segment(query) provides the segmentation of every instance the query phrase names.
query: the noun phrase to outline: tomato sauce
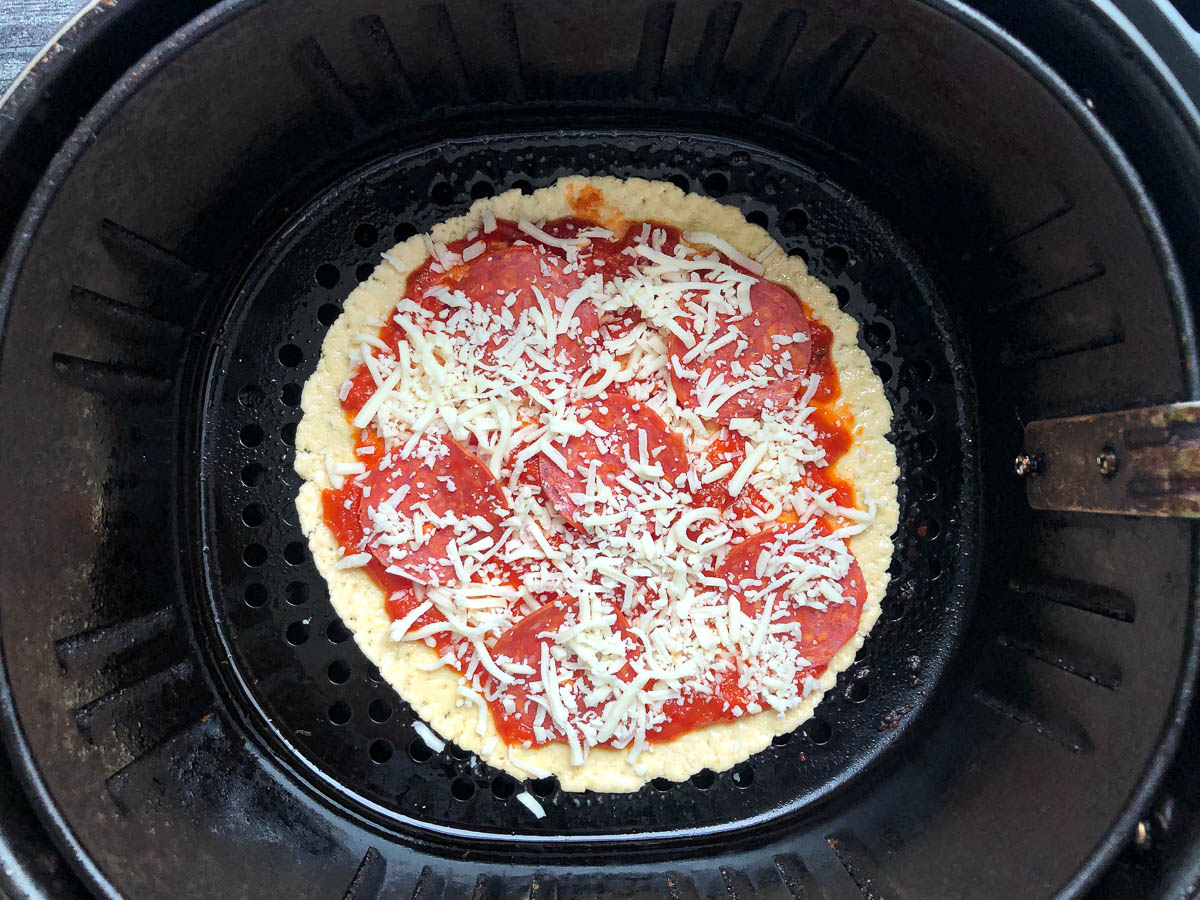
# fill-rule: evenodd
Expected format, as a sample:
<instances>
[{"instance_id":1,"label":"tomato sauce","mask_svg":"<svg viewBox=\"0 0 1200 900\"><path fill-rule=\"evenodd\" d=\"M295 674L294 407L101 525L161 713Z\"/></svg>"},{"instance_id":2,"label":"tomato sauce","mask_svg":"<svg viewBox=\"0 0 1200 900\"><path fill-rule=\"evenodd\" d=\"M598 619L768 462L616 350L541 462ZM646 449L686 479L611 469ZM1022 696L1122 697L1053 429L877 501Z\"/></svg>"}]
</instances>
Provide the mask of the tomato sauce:
<instances>
[{"instance_id":1,"label":"tomato sauce","mask_svg":"<svg viewBox=\"0 0 1200 900\"><path fill-rule=\"evenodd\" d=\"M361 486L349 479L341 489L325 489L322 494L323 520L335 536L339 545L352 553L364 535L360 519L362 496ZM385 607L391 620L401 619L419 605L410 579L387 572L385 566L372 556L362 569L380 586L386 595ZM430 609L415 620L414 628L445 621L444 617L434 609ZM442 632L431 636L438 650L452 644L450 632Z\"/></svg>"},{"instance_id":2,"label":"tomato sauce","mask_svg":"<svg viewBox=\"0 0 1200 900\"><path fill-rule=\"evenodd\" d=\"M833 503L851 508L856 497L852 485L829 472L853 443L853 416L838 407L841 391L832 356L833 331L813 318L811 310L802 304L810 323L811 355L808 371L821 379L811 403L817 408L810 419L817 433L817 444L825 449L827 467L811 470L804 481L814 490L834 489ZM640 258L623 252L640 237L645 223L604 216L602 195L589 186L572 199L577 216L548 221L541 228L553 237L567 238L598 225L614 230L614 239L592 237L588 254L580 260L583 277L599 271L607 278L624 276ZM694 729L746 715L755 699L739 686L736 661L731 660L715 694L689 694L665 704L666 723L646 736L650 742L668 742ZM554 600L522 619L493 643L491 650L538 668L540 648L537 634L561 625L567 603ZM364 534L360 518L362 488L350 479L342 489L323 491L323 519L343 547L356 548ZM440 285L452 289L471 271L471 261L442 272L431 257L409 275L405 296L428 309L440 309L440 301L424 295ZM385 591L387 614L394 620L402 619L418 605L411 581L391 573L373 556L363 569ZM533 726L534 705L515 695L516 709L511 715L498 700L489 704L498 732L507 744L539 744ZM498 219L494 231L446 244L447 251L460 256L466 247L482 239L486 245L483 256L530 239L514 222ZM375 391L372 376L364 366L353 376L342 406L351 420ZM704 488L693 499L697 506L725 507L730 503L726 486L732 474ZM725 459L744 457L745 441L735 433L725 432L708 452L726 453ZM627 332L638 318L624 313L600 319L601 332L611 339ZM680 229L659 223L648 223L663 234L662 253L671 254L681 239ZM765 504L753 488L746 489L734 508L751 516ZM380 329L378 339L394 350L404 338L403 330L391 320ZM434 607L417 619L414 628L445 621ZM429 638L439 651L453 645L452 633L443 631ZM382 441L371 432L362 432L360 444L374 444L377 459L383 448ZM797 680L822 673L824 664L804 670ZM627 665L617 676L627 681L633 678L633 665ZM526 467L523 480L537 479L537 467ZM628 620L618 611L617 630L628 630ZM786 514L780 521L795 520L794 514ZM514 585L521 573L512 571Z\"/></svg>"}]
</instances>

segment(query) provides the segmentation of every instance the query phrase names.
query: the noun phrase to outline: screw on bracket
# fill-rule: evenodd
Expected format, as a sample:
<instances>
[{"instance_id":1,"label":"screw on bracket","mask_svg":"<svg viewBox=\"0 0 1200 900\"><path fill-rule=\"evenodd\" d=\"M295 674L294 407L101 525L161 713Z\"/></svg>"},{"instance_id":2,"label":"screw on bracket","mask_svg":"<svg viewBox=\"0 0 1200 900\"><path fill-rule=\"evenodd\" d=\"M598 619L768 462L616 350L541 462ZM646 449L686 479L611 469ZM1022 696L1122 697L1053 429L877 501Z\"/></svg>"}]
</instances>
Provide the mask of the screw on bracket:
<instances>
[{"instance_id":1,"label":"screw on bracket","mask_svg":"<svg viewBox=\"0 0 1200 900\"><path fill-rule=\"evenodd\" d=\"M1043 471L1044 465L1044 456L1041 454L1019 454L1014 460L1013 467L1016 474L1023 478L1039 474Z\"/></svg>"},{"instance_id":2,"label":"screw on bracket","mask_svg":"<svg viewBox=\"0 0 1200 900\"><path fill-rule=\"evenodd\" d=\"M1120 462L1115 449L1110 446L1105 446L1098 454L1096 458L1096 464L1102 476L1106 478L1110 478L1114 476L1119 469Z\"/></svg>"}]
</instances>

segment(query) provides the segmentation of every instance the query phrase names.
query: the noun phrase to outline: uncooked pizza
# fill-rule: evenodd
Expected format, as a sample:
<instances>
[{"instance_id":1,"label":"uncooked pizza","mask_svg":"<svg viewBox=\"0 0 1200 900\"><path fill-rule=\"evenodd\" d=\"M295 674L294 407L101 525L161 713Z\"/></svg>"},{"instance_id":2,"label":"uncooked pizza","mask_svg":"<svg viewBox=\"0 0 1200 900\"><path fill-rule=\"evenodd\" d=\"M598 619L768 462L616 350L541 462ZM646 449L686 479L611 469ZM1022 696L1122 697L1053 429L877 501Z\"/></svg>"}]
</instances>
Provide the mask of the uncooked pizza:
<instances>
[{"instance_id":1,"label":"uncooked pizza","mask_svg":"<svg viewBox=\"0 0 1200 900\"><path fill-rule=\"evenodd\" d=\"M682 780L701 769L725 770L802 724L854 655L879 614L897 521L895 452L887 439L891 410L857 338L857 326L819 281L735 209L660 182L570 177L528 196L511 190L396 246L347 300L304 391L296 444L300 519L335 608L368 658L421 718L415 729L436 749L449 740L519 778L557 776L563 790L632 791L654 777Z\"/></svg>"}]
</instances>

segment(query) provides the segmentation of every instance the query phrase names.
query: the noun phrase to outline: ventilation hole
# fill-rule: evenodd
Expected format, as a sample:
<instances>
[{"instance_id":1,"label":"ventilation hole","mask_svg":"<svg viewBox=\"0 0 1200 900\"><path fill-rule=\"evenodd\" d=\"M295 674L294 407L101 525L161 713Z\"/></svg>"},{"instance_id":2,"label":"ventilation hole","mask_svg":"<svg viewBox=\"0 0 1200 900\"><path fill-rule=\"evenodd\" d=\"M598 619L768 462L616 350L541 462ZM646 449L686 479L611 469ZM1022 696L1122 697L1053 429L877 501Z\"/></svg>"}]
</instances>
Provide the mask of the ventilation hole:
<instances>
[{"instance_id":1,"label":"ventilation hole","mask_svg":"<svg viewBox=\"0 0 1200 900\"><path fill-rule=\"evenodd\" d=\"M930 540L935 539L939 536L941 530L939 521L935 518L930 518L924 522L920 523L917 530L918 535Z\"/></svg>"},{"instance_id":2,"label":"ventilation hole","mask_svg":"<svg viewBox=\"0 0 1200 900\"><path fill-rule=\"evenodd\" d=\"M293 422L284 424L280 430L280 436L283 443L292 448L295 444L297 424Z\"/></svg>"},{"instance_id":3,"label":"ventilation hole","mask_svg":"<svg viewBox=\"0 0 1200 900\"><path fill-rule=\"evenodd\" d=\"M674 174L669 177L668 180L682 191L687 192L690 188L690 183L688 178L682 174Z\"/></svg>"},{"instance_id":4,"label":"ventilation hole","mask_svg":"<svg viewBox=\"0 0 1200 900\"><path fill-rule=\"evenodd\" d=\"M472 752L456 744L449 744L449 751L452 757L459 760L466 760L471 758Z\"/></svg>"},{"instance_id":5,"label":"ventilation hole","mask_svg":"<svg viewBox=\"0 0 1200 900\"><path fill-rule=\"evenodd\" d=\"M926 461L933 460L938 454L939 449L936 441L928 435L921 435L916 442L916 451L919 456Z\"/></svg>"},{"instance_id":6,"label":"ventilation hole","mask_svg":"<svg viewBox=\"0 0 1200 900\"><path fill-rule=\"evenodd\" d=\"M743 764L735 767L730 776L731 780L735 786L740 789L746 789L752 785L755 777L753 768L748 764Z\"/></svg>"},{"instance_id":7,"label":"ventilation hole","mask_svg":"<svg viewBox=\"0 0 1200 900\"><path fill-rule=\"evenodd\" d=\"M303 359L303 352L298 346L289 343L282 346L279 350L277 355L280 363L284 366L289 368L293 368L299 365Z\"/></svg>"},{"instance_id":8,"label":"ventilation hole","mask_svg":"<svg viewBox=\"0 0 1200 900\"><path fill-rule=\"evenodd\" d=\"M248 424L241 429L239 436L240 441L244 446L252 448L257 446L262 442L264 435L263 429L258 424Z\"/></svg>"},{"instance_id":9,"label":"ventilation hole","mask_svg":"<svg viewBox=\"0 0 1200 900\"><path fill-rule=\"evenodd\" d=\"M832 288L832 292L840 308L844 308L850 300L850 290L845 286L841 285L837 285Z\"/></svg>"},{"instance_id":10,"label":"ventilation hole","mask_svg":"<svg viewBox=\"0 0 1200 900\"><path fill-rule=\"evenodd\" d=\"M343 660L335 660L328 665L327 674L330 681L335 684L342 684L348 681L351 675L351 670L349 665Z\"/></svg>"},{"instance_id":11,"label":"ventilation hole","mask_svg":"<svg viewBox=\"0 0 1200 900\"><path fill-rule=\"evenodd\" d=\"M530 788L531 792L537 797L543 799L547 799L553 796L556 792L558 788L558 782L556 777L550 776L551 777L536 780L531 783Z\"/></svg>"},{"instance_id":12,"label":"ventilation hole","mask_svg":"<svg viewBox=\"0 0 1200 900\"><path fill-rule=\"evenodd\" d=\"M514 779L506 775L499 775L492 780L490 787L493 794L497 799L506 800L512 797L516 791L516 783Z\"/></svg>"},{"instance_id":13,"label":"ventilation hole","mask_svg":"<svg viewBox=\"0 0 1200 900\"><path fill-rule=\"evenodd\" d=\"M882 360L878 360L872 363L873 370L880 380L886 384L891 380L893 373L891 365Z\"/></svg>"},{"instance_id":14,"label":"ventilation hole","mask_svg":"<svg viewBox=\"0 0 1200 900\"><path fill-rule=\"evenodd\" d=\"M368 714L370 719L377 723L381 723L385 722L392 716L393 712L391 704L385 699L379 698L372 701L368 708Z\"/></svg>"},{"instance_id":15,"label":"ventilation hole","mask_svg":"<svg viewBox=\"0 0 1200 900\"><path fill-rule=\"evenodd\" d=\"M370 682L377 684L383 684L383 679L377 667L373 664L368 666L366 678L367 677Z\"/></svg>"},{"instance_id":16,"label":"ventilation hole","mask_svg":"<svg viewBox=\"0 0 1200 900\"><path fill-rule=\"evenodd\" d=\"M376 764L384 764L391 760L394 753L393 745L389 741L382 739L372 742L369 748L369 756Z\"/></svg>"},{"instance_id":17,"label":"ventilation hole","mask_svg":"<svg viewBox=\"0 0 1200 900\"><path fill-rule=\"evenodd\" d=\"M792 208L787 211L783 217L781 224L784 231L791 234L800 234L806 230L809 221L807 213L803 209L797 208Z\"/></svg>"},{"instance_id":18,"label":"ventilation hole","mask_svg":"<svg viewBox=\"0 0 1200 900\"><path fill-rule=\"evenodd\" d=\"M298 646L303 644L308 640L310 633L310 628L306 623L297 621L288 625L285 631L285 636L288 643L294 646Z\"/></svg>"},{"instance_id":19,"label":"ventilation hole","mask_svg":"<svg viewBox=\"0 0 1200 900\"><path fill-rule=\"evenodd\" d=\"M474 199L480 199L493 196L495 192L495 188L491 182L487 180L479 180L472 184L470 191L470 196Z\"/></svg>"},{"instance_id":20,"label":"ventilation hole","mask_svg":"<svg viewBox=\"0 0 1200 900\"><path fill-rule=\"evenodd\" d=\"M261 388L254 384L249 384L242 387L238 393L238 401L241 406L248 408L254 407L263 400L264 394Z\"/></svg>"},{"instance_id":21,"label":"ventilation hole","mask_svg":"<svg viewBox=\"0 0 1200 900\"><path fill-rule=\"evenodd\" d=\"M330 723L336 725L343 725L350 721L352 714L351 707L343 701L339 700L330 705L327 715Z\"/></svg>"},{"instance_id":22,"label":"ventilation hole","mask_svg":"<svg viewBox=\"0 0 1200 900\"><path fill-rule=\"evenodd\" d=\"M927 381L931 379L934 371L933 366L929 361L922 358L914 360L911 365L913 374L916 379L920 381Z\"/></svg>"},{"instance_id":23,"label":"ventilation hole","mask_svg":"<svg viewBox=\"0 0 1200 900\"><path fill-rule=\"evenodd\" d=\"M532 193L534 189L532 183L525 179L518 179L512 183L511 187L520 190L522 193L527 195Z\"/></svg>"},{"instance_id":24,"label":"ventilation hole","mask_svg":"<svg viewBox=\"0 0 1200 900\"><path fill-rule=\"evenodd\" d=\"M257 567L265 563L268 557L268 553L265 547L259 544L250 544L243 550L243 560L246 565L252 567Z\"/></svg>"},{"instance_id":25,"label":"ventilation hole","mask_svg":"<svg viewBox=\"0 0 1200 900\"><path fill-rule=\"evenodd\" d=\"M937 497L939 492L939 485L936 479L928 475L921 477L920 485L921 495L926 499L933 499Z\"/></svg>"},{"instance_id":26,"label":"ventilation hole","mask_svg":"<svg viewBox=\"0 0 1200 900\"><path fill-rule=\"evenodd\" d=\"M886 323L880 322L872 322L864 327L864 333L867 342L871 347L881 348L887 346L891 337L891 329Z\"/></svg>"},{"instance_id":27,"label":"ventilation hole","mask_svg":"<svg viewBox=\"0 0 1200 900\"><path fill-rule=\"evenodd\" d=\"M250 527L259 527L266 519L265 507L260 504L255 503L247 506L243 509L241 518L244 524Z\"/></svg>"},{"instance_id":28,"label":"ventilation hole","mask_svg":"<svg viewBox=\"0 0 1200 900\"><path fill-rule=\"evenodd\" d=\"M363 263L358 265L355 271L356 279L359 284L365 282L370 278L375 266L370 263Z\"/></svg>"},{"instance_id":29,"label":"ventilation hole","mask_svg":"<svg viewBox=\"0 0 1200 900\"><path fill-rule=\"evenodd\" d=\"M285 589L285 599L289 604L298 606L303 604L309 599L309 587L303 582L295 581L288 584Z\"/></svg>"},{"instance_id":30,"label":"ventilation hole","mask_svg":"<svg viewBox=\"0 0 1200 900\"><path fill-rule=\"evenodd\" d=\"M846 249L836 245L828 247L824 250L822 255L824 263L831 274L838 275L844 271L849 261L849 255Z\"/></svg>"},{"instance_id":31,"label":"ventilation hole","mask_svg":"<svg viewBox=\"0 0 1200 900\"><path fill-rule=\"evenodd\" d=\"M454 200L455 192L453 186L447 182L442 181L434 184L430 191L430 196L434 203L441 206L446 206L451 204Z\"/></svg>"},{"instance_id":32,"label":"ventilation hole","mask_svg":"<svg viewBox=\"0 0 1200 900\"><path fill-rule=\"evenodd\" d=\"M918 417L925 421L931 421L934 417L936 412L936 408L932 401L927 398L919 398L915 404L914 408Z\"/></svg>"},{"instance_id":33,"label":"ventilation hole","mask_svg":"<svg viewBox=\"0 0 1200 900\"><path fill-rule=\"evenodd\" d=\"M754 210L746 215L747 221L765 229L769 226L769 219L767 213L761 210Z\"/></svg>"},{"instance_id":34,"label":"ventilation hole","mask_svg":"<svg viewBox=\"0 0 1200 900\"><path fill-rule=\"evenodd\" d=\"M943 573L943 567L940 561L935 558L931 558L927 560L927 569L930 580L936 580L940 579Z\"/></svg>"},{"instance_id":35,"label":"ventilation hole","mask_svg":"<svg viewBox=\"0 0 1200 900\"><path fill-rule=\"evenodd\" d=\"M280 398L284 405L291 407L298 406L301 400L301 389L300 385L293 383L288 383L283 386L280 392Z\"/></svg>"},{"instance_id":36,"label":"ventilation hole","mask_svg":"<svg viewBox=\"0 0 1200 900\"><path fill-rule=\"evenodd\" d=\"M714 172L704 177L702 184L706 193L714 197L722 196L728 192L729 188L729 180L727 176L720 172Z\"/></svg>"},{"instance_id":37,"label":"ventilation hole","mask_svg":"<svg viewBox=\"0 0 1200 900\"><path fill-rule=\"evenodd\" d=\"M327 289L331 289L336 286L340 278L340 272L337 267L328 263L319 266L315 272L315 279L320 286Z\"/></svg>"},{"instance_id":38,"label":"ventilation hole","mask_svg":"<svg viewBox=\"0 0 1200 900\"><path fill-rule=\"evenodd\" d=\"M326 627L326 635L329 641L336 644L342 643L351 637L351 633L341 620L334 620Z\"/></svg>"},{"instance_id":39,"label":"ventilation hole","mask_svg":"<svg viewBox=\"0 0 1200 900\"><path fill-rule=\"evenodd\" d=\"M396 242L403 242L417 233L416 229L411 223L401 223L396 225L393 231L393 236Z\"/></svg>"},{"instance_id":40,"label":"ventilation hole","mask_svg":"<svg viewBox=\"0 0 1200 900\"><path fill-rule=\"evenodd\" d=\"M697 788L701 790L706 790L712 787L716 779L715 773L708 769L703 769L691 776L690 781Z\"/></svg>"},{"instance_id":41,"label":"ventilation hole","mask_svg":"<svg viewBox=\"0 0 1200 900\"><path fill-rule=\"evenodd\" d=\"M476 787L473 781L466 778L459 777L454 779L451 784L451 793L454 798L460 801L467 801L473 798L476 792Z\"/></svg>"},{"instance_id":42,"label":"ventilation hole","mask_svg":"<svg viewBox=\"0 0 1200 900\"><path fill-rule=\"evenodd\" d=\"M433 754L432 750L419 738L414 738L408 745L407 752L410 758L416 762L421 763L425 762L432 758Z\"/></svg>"},{"instance_id":43,"label":"ventilation hole","mask_svg":"<svg viewBox=\"0 0 1200 900\"><path fill-rule=\"evenodd\" d=\"M813 744L822 745L828 743L832 735L832 729L828 722L821 719L811 719L803 728L804 734Z\"/></svg>"},{"instance_id":44,"label":"ventilation hole","mask_svg":"<svg viewBox=\"0 0 1200 900\"><path fill-rule=\"evenodd\" d=\"M305 543L298 541L294 541L289 543L285 546L284 553L284 557L286 562L291 565L301 565L307 557Z\"/></svg>"},{"instance_id":45,"label":"ventilation hole","mask_svg":"<svg viewBox=\"0 0 1200 900\"><path fill-rule=\"evenodd\" d=\"M340 314L340 309L336 304L328 303L319 307L317 313L317 318L319 323L327 327L333 324Z\"/></svg>"},{"instance_id":46,"label":"ventilation hole","mask_svg":"<svg viewBox=\"0 0 1200 900\"><path fill-rule=\"evenodd\" d=\"M262 607L268 601L269 594L266 587L260 583L251 583L244 589L244 600L247 606L254 608Z\"/></svg>"},{"instance_id":47,"label":"ventilation hole","mask_svg":"<svg viewBox=\"0 0 1200 900\"><path fill-rule=\"evenodd\" d=\"M355 243L361 247L368 248L374 246L379 237L377 228L373 225L369 223L362 223L355 228L354 233L354 237Z\"/></svg>"},{"instance_id":48,"label":"ventilation hole","mask_svg":"<svg viewBox=\"0 0 1200 900\"><path fill-rule=\"evenodd\" d=\"M255 487L261 483L265 474L265 468L261 465L257 463L249 463L241 470L241 480L243 484L249 487Z\"/></svg>"},{"instance_id":49,"label":"ventilation hole","mask_svg":"<svg viewBox=\"0 0 1200 900\"><path fill-rule=\"evenodd\" d=\"M810 262L810 256L806 249L802 247L798 247L791 251L791 254L801 259L807 267Z\"/></svg>"},{"instance_id":50,"label":"ventilation hole","mask_svg":"<svg viewBox=\"0 0 1200 900\"><path fill-rule=\"evenodd\" d=\"M655 790L662 792L670 791L673 788L675 783L665 778L660 777L652 780L651 784Z\"/></svg>"},{"instance_id":51,"label":"ventilation hole","mask_svg":"<svg viewBox=\"0 0 1200 900\"><path fill-rule=\"evenodd\" d=\"M852 703L862 703L867 699L870 693L870 686L866 678L856 678L848 684L843 692L845 699Z\"/></svg>"},{"instance_id":52,"label":"ventilation hole","mask_svg":"<svg viewBox=\"0 0 1200 900\"><path fill-rule=\"evenodd\" d=\"M792 738L792 732L777 735L772 738L772 744L777 747L782 747L788 745Z\"/></svg>"}]
</instances>

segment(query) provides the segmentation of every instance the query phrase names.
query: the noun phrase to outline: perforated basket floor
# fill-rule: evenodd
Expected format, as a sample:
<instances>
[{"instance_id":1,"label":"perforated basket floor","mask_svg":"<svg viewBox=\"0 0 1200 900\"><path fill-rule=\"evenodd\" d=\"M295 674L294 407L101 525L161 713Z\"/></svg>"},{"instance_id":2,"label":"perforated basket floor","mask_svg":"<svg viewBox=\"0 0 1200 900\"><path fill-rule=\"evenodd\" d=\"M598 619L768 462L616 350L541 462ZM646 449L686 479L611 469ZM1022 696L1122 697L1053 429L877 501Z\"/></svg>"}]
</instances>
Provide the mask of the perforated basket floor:
<instances>
[{"instance_id":1,"label":"perforated basket floor","mask_svg":"<svg viewBox=\"0 0 1200 900\"><path fill-rule=\"evenodd\" d=\"M214 596L211 611L231 689L266 734L330 798L385 821L413 820L464 833L554 835L565 842L628 833L709 834L793 813L824 797L871 762L918 713L962 624L967 497L962 446L971 429L963 372L934 301L914 280L901 243L843 189L786 160L728 142L635 134L516 135L433 147L381 161L330 190L257 258L229 313L223 341L212 358L201 451L206 559ZM770 749L724 773L701 772L681 785L660 778L635 794L562 793L551 778L529 785L548 811L540 821L514 800L515 781L453 746L435 755L413 732L411 712L359 652L329 605L325 584L309 560L293 502L300 480L291 468L301 386L316 365L322 340L344 297L394 242L465 210L473 199L515 186L528 190L570 173L613 174L666 180L735 205L829 283L844 308L863 324L860 336L895 410L894 435L903 477L900 500L904 518L882 617L857 659L800 734L778 736Z\"/></svg>"}]
</instances>

